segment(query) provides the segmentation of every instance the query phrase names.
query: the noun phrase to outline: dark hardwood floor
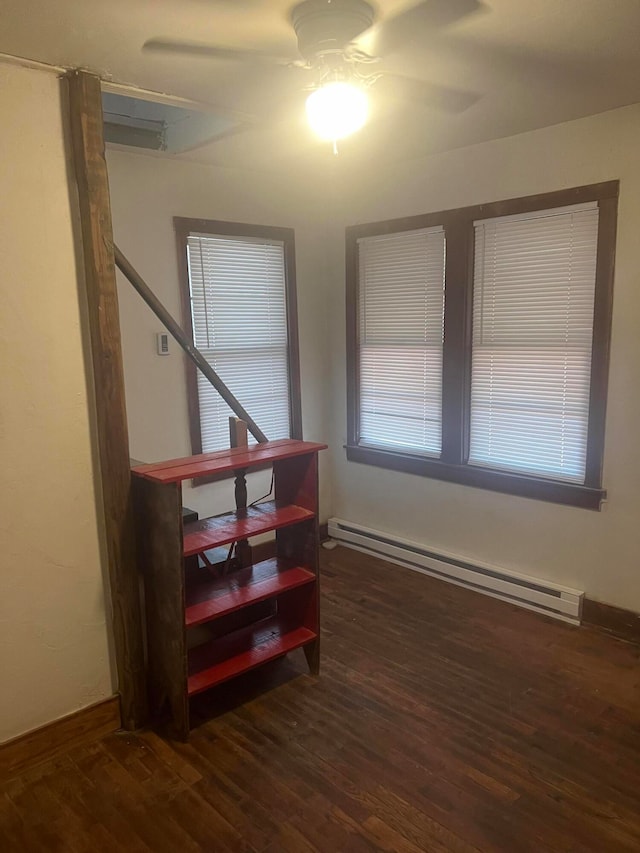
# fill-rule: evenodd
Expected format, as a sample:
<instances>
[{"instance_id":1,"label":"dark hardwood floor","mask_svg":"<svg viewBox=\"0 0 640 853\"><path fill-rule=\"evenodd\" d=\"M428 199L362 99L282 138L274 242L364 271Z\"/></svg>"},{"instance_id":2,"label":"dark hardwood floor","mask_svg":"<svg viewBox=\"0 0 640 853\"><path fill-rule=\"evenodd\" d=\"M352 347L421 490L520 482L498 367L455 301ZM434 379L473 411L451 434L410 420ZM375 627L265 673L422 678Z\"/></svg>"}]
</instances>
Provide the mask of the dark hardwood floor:
<instances>
[{"instance_id":1,"label":"dark hardwood floor","mask_svg":"<svg viewBox=\"0 0 640 853\"><path fill-rule=\"evenodd\" d=\"M188 744L165 742L154 733L116 734L57 759L5 784L0 801L0 851L256 851L282 853L386 851L390 853L496 851L519 853L547 851L640 851L640 648L589 628L574 628L341 548L323 553L323 634L321 678L309 677L302 652L201 699L196 708L199 721Z\"/></svg>"}]
</instances>

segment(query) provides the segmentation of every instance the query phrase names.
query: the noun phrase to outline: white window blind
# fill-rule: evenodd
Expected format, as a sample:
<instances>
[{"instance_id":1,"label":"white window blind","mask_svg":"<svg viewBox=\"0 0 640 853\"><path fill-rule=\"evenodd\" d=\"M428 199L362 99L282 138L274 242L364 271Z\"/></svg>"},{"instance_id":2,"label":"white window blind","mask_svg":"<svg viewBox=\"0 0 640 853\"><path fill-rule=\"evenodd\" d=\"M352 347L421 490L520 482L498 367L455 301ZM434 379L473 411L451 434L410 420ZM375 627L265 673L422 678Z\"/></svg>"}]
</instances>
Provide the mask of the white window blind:
<instances>
[{"instance_id":1,"label":"white window blind","mask_svg":"<svg viewBox=\"0 0 640 853\"><path fill-rule=\"evenodd\" d=\"M598 209L596 203L475 222L475 256L470 443L469 463L577 483L584 483L588 419L598 224Z\"/></svg>"},{"instance_id":2,"label":"white window blind","mask_svg":"<svg viewBox=\"0 0 640 853\"><path fill-rule=\"evenodd\" d=\"M359 265L359 436L361 445L385 448L389 447L438 457L441 450L442 416L442 369L444 293L445 240L443 228L438 227L358 239Z\"/></svg>"},{"instance_id":3,"label":"white window blind","mask_svg":"<svg viewBox=\"0 0 640 853\"><path fill-rule=\"evenodd\" d=\"M270 440L288 437L290 429L288 351L284 246L282 242L250 237L217 236L205 234L190 234L187 243L188 264L194 343L214 369ZM208 381L198 371L198 389L203 453L226 448L230 445L228 419L233 413Z\"/></svg>"}]
</instances>

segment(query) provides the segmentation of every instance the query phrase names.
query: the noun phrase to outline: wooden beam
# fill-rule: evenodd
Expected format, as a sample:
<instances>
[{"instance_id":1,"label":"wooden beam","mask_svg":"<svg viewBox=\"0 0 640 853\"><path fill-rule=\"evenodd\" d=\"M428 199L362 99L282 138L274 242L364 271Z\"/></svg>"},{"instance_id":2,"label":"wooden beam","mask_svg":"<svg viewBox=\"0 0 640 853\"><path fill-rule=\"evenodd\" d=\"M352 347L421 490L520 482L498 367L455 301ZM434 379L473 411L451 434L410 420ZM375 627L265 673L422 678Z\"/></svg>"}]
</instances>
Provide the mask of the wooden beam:
<instances>
[{"instance_id":1,"label":"wooden beam","mask_svg":"<svg viewBox=\"0 0 640 853\"><path fill-rule=\"evenodd\" d=\"M266 436L218 375L153 292L146 282L115 244L113 247L115 263L124 275L186 353L233 411L241 419L245 421L252 434L258 442L265 444L268 440Z\"/></svg>"},{"instance_id":2,"label":"wooden beam","mask_svg":"<svg viewBox=\"0 0 640 853\"><path fill-rule=\"evenodd\" d=\"M139 581L136 564L135 539L130 496L130 467L127 423L108 178L104 152L103 123L100 79L93 74L76 70L67 74L73 161L77 185L84 259L84 271L97 417L97 441L100 464L106 546L111 594L113 628L123 728L135 729L147 720L147 707Z\"/></svg>"},{"instance_id":3,"label":"wooden beam","mask_svg":"<svg viewBox=\"0 0 640 853\"><path fill-rule=\"evenodd\" d=\"M241 419L236 417L229 417L230 446L231 448L242 447L248 447L247 423Z\"/></svg>"},{"instance_id":4,"label":"wooden beam","mask_svg":"<svg viewBox=\"0 0 640 853\"><path fill-rule=\"evenodd\" d=\"M160 484L135 476L132 491L138 526L138 545L141 564L145 579L149 698L151 714L156 722L161 722L169 708L172 721L171 733L181 739L187 740L189 729L189 711L187 699L187 641L184 615L185 579L183 564L182 497L181 483Z\"/></svg>"}]
</instances>

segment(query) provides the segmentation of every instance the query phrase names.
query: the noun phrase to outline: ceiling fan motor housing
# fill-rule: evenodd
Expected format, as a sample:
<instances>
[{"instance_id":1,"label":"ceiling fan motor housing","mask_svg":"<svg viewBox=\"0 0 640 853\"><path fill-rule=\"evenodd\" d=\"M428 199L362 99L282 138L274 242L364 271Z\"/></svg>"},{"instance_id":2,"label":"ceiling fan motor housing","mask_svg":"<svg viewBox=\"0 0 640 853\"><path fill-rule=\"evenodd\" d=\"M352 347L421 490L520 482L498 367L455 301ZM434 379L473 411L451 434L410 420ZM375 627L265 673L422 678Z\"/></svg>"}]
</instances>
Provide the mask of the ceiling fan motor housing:
<instances>
[{"instance_id":1,"label":"ceiling fan motor housing","mask_svg":"<svg viewBox=\"0 0 640 853\"><path fill-rule=\"evenodd\" d=\"M297 36L299 51L305 59L310 60L325 52L341 50L359 35L372 25L374 18L374 9L363 0L306 0L294 7L291 14L293 26Z\"/></svg>"}]
</instances>

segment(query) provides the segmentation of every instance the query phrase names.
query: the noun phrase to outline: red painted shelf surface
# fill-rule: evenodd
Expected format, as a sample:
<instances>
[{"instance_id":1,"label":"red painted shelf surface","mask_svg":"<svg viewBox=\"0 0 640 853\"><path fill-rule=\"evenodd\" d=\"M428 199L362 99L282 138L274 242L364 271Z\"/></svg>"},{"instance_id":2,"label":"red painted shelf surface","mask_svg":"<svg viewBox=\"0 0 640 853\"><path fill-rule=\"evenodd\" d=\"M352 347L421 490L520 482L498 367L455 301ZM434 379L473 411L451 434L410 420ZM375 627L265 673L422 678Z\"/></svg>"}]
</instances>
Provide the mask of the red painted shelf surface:
<instances>
[{"instance_id":1,"label":"red painted shelf surface","mask_svg":"<svg viewBox=\"0 0 640 853\"><path fill-rule=\"evenodd\" d=\"M238 448L137 466L131 471L138 476L161 483L173 483L185 480L264 465L276 461L313 453L326 449L327 445L290 439L285 439L256 445L250 448Z\"/></svg>"},{"instance_id":2,"label":"red painted shelf surface","mask_svg":"<svg viewBox=\"0 0 640 853\"><path fill-rule=\"evenodd\" d=\"M303 626L288 630L278 617L274 617L192 649L188 653L188 695L191 696L285 654L317 638L317 633Z\"/></svg>"},{"instance_id":3,"label":"red painted shelf surface","mask_svg":"<svg viewBox=\"0 0 640 853\"><path fill-rule=\"evenodd\" d=\"M184 555L188 557L213 547L230 543L239 539L247 538L314 518L315 514L311 511L295 505L277 503L273 500L253 507L223 515L200 520L184 525Z\"/></svg>"},{"instance_id":4,"label":"red painted shelf surface","mask_svg":"<svg viewBox=\"0 0 640 853\"><path fill-rule=\"evenodd\" d=\"M293 561L280 558L273 558L234 572L221 578L213 579L205 569L201 570L203 578L189 585L186 590L185 622L187 627L194 626L280 594L287 591L316 581L313 572L296 565Z\"/></svg>"}]
</instances>

